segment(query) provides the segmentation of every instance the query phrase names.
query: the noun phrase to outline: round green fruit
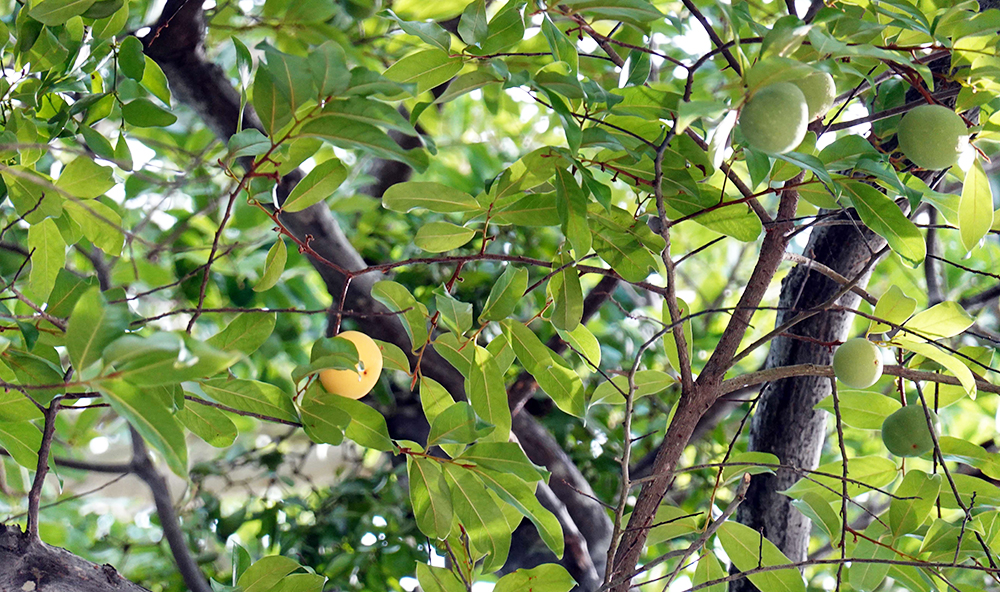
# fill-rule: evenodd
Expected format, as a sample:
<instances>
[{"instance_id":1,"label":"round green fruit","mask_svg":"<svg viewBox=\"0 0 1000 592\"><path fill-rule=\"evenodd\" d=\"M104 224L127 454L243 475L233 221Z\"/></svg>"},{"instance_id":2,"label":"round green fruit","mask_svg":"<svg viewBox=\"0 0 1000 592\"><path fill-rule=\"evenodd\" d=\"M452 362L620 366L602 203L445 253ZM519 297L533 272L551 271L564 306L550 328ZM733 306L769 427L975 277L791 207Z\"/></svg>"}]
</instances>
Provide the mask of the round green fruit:
<instances>
[{"instance_id":1,"label":"round green fruit","mask_svg":"<svg viewBox=\"0 0 1000 592\"><path fill-rule=\"evenodd\" d=\"M885 445L892 454L902 457L908 457L919 456L933 449L933 440L927 424L924 407L919 404L914 404L899 409L885 419L882 426L882 438ZM930 411L936 430L940 428L937 415Z\"/></svg>"},{"instance_id":2,"label":"round green fruit","mask_svg":"<svg viewBox=\"0 0 1000 592\"><path fill-rule=\"evenodd\" d=\"M851 387L861 389L870 387L881 377L883 369L882 352L877 346L864 338L855 338L849 340L840 346L834 354L833 365L834 372L838 380Z\"/></svg>"},{"instance_id":3,"label":"round green fruit","mask_svg":"<svg viewBox=\"0 0 1000 592\"><path fill-rule=\"evenodd\" d=\"M790 83L777 83L763 88L751 97L742 110L739 120L742 132L750 146L761 151L780 154L790 151L799 145L805 137L808 120L808 109L805 96L798 87Z\"/></svg>"},{"instance_id":4,"label":"round green fruit","mask_svg":"<svg viewBox=\"0 0 1000 592\"><path fill-rule=\"evenodd\" d=\"M825 72L817 71L803 78L791 81L794 85L798 87L803 94L807 103L808 113L807 118L810 122L827 113L833 105L836 95L836 87L832 76Z\"/></svg>"},{"instance_id":5,"label":"round green fruit","mask_svg":"<svg viewBox=\"0 0 1000 592\"><path fill-rule=\"evenodd\" d=\"M899 148L907 158L919 167L929 170L941 170L954 165L968 142L968 131L961 117L950 109L939 105L921 105L911 110L902 117L898 127L897 136Z\"/></svg>"}]
</instances>

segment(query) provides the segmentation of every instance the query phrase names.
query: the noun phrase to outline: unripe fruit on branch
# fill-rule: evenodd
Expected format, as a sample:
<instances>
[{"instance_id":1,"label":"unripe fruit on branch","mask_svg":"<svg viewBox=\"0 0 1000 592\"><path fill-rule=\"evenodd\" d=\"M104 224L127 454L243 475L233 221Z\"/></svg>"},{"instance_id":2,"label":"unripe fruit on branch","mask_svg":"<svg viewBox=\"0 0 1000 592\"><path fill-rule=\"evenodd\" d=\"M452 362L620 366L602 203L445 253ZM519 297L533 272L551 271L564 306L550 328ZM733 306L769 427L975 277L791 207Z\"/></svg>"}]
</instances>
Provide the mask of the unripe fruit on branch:
<instances>
[{"instance_id":1,"label":"unripe fruit on branch","mask_svg":"<svg viewBox=\"0 0 1000 592\"><path fill-rule=\"evenodd\" d=\"M742 109L739 120L741 130L747 141L751 146L761 151L780 154L790 151L799 145L805 137L808 120L808 109L805 97L800 89L793 84L784 82L767 86L756 92Z\"/></svg>"},{"instance_id":2,"label":"unripe fruit on branch","mask_svg":"<svg viewBox=\"0 0 1000 592\"><path fill-rule=\"evenodd\" d=\"M882 439L888 450L896 456L905 457L919 456L933 449L933 440L927 424L924 407L918 403L901 408L887 417L882 426ZM932 420L937 430L939 425L937 415L931 412Z\"/></svg>"},{"instance_id":3,"label":"unripe fruit on branch","mask_svg":"<svg viewBox=\"0 0 1000 592\"><path fill-rule=\"evenodd\" d=\"M805 77L791 81L804 95L808 110L807 121L811 122L829 111L836 97L836 87L832 76L825 72L817 71Z\"/></svg>"},{"instance_id":4,"label":"unripe fruit on branch","mask_svg":"<svg viewBox=\"0 0 1000 592\"><path fill-rule=\"evenodd\" d=\"M855 338L849 340L840 346L834 354L833 365L834 372L838 380L851 387L861 389L870 387L881 377L883 369L882 352L876 345L864 338Z\"/></svg>"},{"instance_id":5,"label":"unripe fruit on branch","mask_svg":"<svg viewBox=\"0 0 1000 592\"><path fill-rule=\"evenodd\" d=\"M930 170L938 170L947 168L955 164L968 142L968 131L961 117L950 109L939 105L921 105L911 110L902 117L897 130L897 137L899 148L907 158L919 167Z\"/></svg>"},{"instance_id":6,"label":"unripe fruit on branch","mask_svg":"<svg viewBox=\"0 0 1000 592\"><path fill-rule=\"evenodd\" d=\"M328 392L353 399L360 399L373 389L379 378L383 367L383 358L380 348L368 335L355 331L347 331L337 335L352 342L356 347L360 363L356 370L344 370L332 369L322 370L319 374L319 378L323 386Z\"/></svg>"}]
</instances>

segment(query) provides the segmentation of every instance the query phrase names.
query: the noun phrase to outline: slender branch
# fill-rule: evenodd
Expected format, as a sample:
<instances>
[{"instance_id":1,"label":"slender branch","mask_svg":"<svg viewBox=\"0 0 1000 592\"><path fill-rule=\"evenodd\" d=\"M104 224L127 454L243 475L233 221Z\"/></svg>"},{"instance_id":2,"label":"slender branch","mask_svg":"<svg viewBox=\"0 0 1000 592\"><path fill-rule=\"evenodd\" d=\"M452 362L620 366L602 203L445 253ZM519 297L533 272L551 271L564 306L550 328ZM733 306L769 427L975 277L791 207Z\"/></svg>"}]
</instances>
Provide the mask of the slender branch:
<instances>
[{"instance_id":1,"label":"slender branch","mask_svg":"<svg viewBox=\"0 0 1000 592\"><path fill-rule=\"evenodd\" d=\"M33 483L28 495L27 535L35 541L40 541L38 532L40 499L45 478L49 469L49 456L55 429L55 422L59 409L60 397L56 396L45 410L44 425L41 444L38 453L38 461Z\"/></svg>"}]
</instances>

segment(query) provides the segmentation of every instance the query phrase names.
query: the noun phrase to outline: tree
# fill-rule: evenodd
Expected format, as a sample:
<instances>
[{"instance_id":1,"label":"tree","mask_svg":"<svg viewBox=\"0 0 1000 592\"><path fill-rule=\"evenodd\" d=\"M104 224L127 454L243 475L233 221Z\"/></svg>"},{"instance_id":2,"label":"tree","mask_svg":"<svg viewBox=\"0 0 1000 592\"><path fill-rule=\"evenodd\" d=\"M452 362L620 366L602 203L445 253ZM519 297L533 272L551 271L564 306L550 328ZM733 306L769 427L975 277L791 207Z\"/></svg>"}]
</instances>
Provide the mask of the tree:
<instances>
[{"instance_id":1,"label":"tree","mask_svg":"<svg viewBox=\"0 0 1000 592\"><path fill-rule=\"evenodd\" d=\"M750 3L627 0L378 2L368 0L193 3L110 0L37 0L0 10L3 227L0 231L2 499L11 516L0 529L0 589L79 590L395 590L414 577L423 590L459 591L495 579L498 590L761 589L988 589L1000 583L998 457L992 432L997 276L989 270L997 249L989 154L996 153L1000 12L990 2ZM72 484L93 474L138 477L155 501L155 522L97 518L83 505L103 492ZM359 367L358 347L339 333L351 328L377 339L386 370L372 394L358 402L324 390L317 374ZM882 378L867 390L839 386L830 363L839 344L861 334L893 354ZM917 457L891 457L879 436L883 421L905 405L923 407L934 450ZM306 467L332 444L350 452L334 481ZM130 461L108 462L89 452L127 441ZM804 81L827 80L834 82L827 105ZM919 162L956 163L942 170L923 170Z\"/></svg>"}]
</instances>

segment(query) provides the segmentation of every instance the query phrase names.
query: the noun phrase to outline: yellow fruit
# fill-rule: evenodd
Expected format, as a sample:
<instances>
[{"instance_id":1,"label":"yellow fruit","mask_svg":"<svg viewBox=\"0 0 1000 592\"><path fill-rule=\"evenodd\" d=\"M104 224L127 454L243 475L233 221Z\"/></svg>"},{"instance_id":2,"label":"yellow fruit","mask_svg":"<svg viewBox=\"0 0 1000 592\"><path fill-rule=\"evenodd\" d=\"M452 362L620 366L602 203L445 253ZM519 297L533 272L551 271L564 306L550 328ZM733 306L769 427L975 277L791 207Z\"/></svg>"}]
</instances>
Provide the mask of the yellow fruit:
<instances>
[{"instance_id":1,"label":"yellow fruit","mask_svg":"<svg viewBox=\"0 0 1000 592\"><path fill-rule=\"evenodd\" d=\"M913 109L903 116L898 126L897 135L899 148L907 158L919 167L929 170L938 170L947 168L955 164L968 143L968 131L961 117L950 109L939 105L922 105Z\"/></svg>"},{"instance_id":2,"label":"yellow fruit","mask_svg":"<svg viewBox=\"0 0 1000 592\"><path fill-rule=\"evenodd\" d=\"M881 377L883 369L882 352L877 346L864 338L855 338L849 340L840 346L834 354L833 367L837 379L851 387L861 389L870 387Z\"/></svg>"},{"instance_id":3,"label":"yellow fruit","mask_svg":"<svg viewBox=\"0 0 1000 592\"><path fill-rule=\"evenodd\" d=\"M807 121L812 121L826 113L831 108L836 97L836 89L834 81L831 75L825 72L818 71L799 79L793 80L792 83L800 89L806 100L808 111Z\"/></svg>"},{"instance_id":4,"label":"yellow fruit","mask_svg":"<svg viewBox=\"0 0 1000 592\"><path fill-rule=\"evenodd\" d=\"M933 449L933 440L927 424L924 407L918 403L901 408L886 418L882 426L882 439L888 450L896 456L905 457L919 456ZM931 416L937 430L938 428L938 417L931 411Z\"/></svg>"},{"instance_id":5,"label":"yellow fruit","mask_svg":"<svg viewBox=\"0 0 1000 592\"><path fill-rule=\"evenodd\" d=\"M747 141L752 147L765 152L781 154L790 151L799 145L805 136L808 119L808 109L805 97L800 89L793 84L784 82L767 86L756 92L742 109L739 120L741 130Z\"/></svg>"},{"instance_id":6,"label":"yellow fruit","mask_svg":"<svg viewBox=\"0 0 1000 592\"><path fill-rule=\"evenodd\" d=\"M319 377L323 386L328 392L353 399L360 399L373 389L379 378L383 367L383 358L380 348L368 335L355 331L347 331L337 335L352 342L357 349L360 363L356 370L342 370L328 369L320 372Z\"/></svg>"}]
</instances>

